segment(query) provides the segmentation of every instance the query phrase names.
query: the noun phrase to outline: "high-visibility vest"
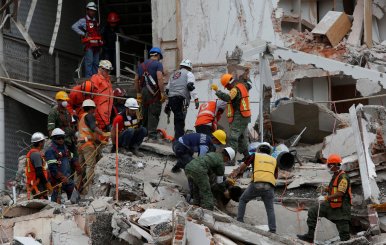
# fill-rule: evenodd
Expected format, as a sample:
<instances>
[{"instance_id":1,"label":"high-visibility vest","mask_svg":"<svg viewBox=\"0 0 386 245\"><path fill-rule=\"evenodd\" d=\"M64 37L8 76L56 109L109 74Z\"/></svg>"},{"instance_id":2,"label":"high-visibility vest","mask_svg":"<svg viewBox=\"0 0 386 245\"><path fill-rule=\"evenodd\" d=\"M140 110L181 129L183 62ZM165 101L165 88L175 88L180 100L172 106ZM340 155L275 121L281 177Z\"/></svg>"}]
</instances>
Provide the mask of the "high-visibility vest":
<instances>
[{"instance_id":1,"label":"high-visibility vest","mask_svg":"<svg viewBox=\"0 0 386 245\"><path fill-rule=\"evenodd\" d=\"M133 128L135 129L139 127L140 123L140 120L138 116L131 117L131 119L126 115L126 111L124 111L118 114L123 117L124 125L124 129ZM138 114L137 112L136 114Z\"/></svg>"},{"instance_id":2,"label":"high-visibility vest","mask_svg":"<svg viewBox=\"0 0 386 245\"><path fill-rule=\"evenodd\" d=\"M32 162L30 157L32 153L37 152L39 152L41 156L42 160L42 168L44 176L45 176L47 180L48 178L47 164L44 155L38 149L34 148L33 148L27 153L26 158L26 164L25 168L26 182L27 187L30 186L35 186L39 183L38 182L36 178L36 171L34 166Z\"/></svg>"},{"instance_id":3,"label":"high-visibility vest","mask_svg":"<svg viewBox=\"0 0 386 245\"><path fill-rule=\"evenodd\" d=\"M99 23L95 20L91 20L86 17L85 16L86 22L86 37L82 39L82 44L83 42L86 46L85 49L87 49L91 47L99 47L103 46L103 42L102 37L99 31Z\"/></svg>"},{"instance_id":4,"label":"high-visibility vest","mask_svg":"<svg viewBox=\"0 0 386 245\"><path fill-rule=\"evenodd\" d=\"M338 192L338 181L340 176L345 173L344 171L340 171L338 175L334 178L336 179L331 180L329 187L329 196L333 195ZM340 197L330 200L329 201L331 208L340 208L342 205L344 196ZM352 204L352 196L351 187L348 179L347 178L348 184L347 193L350 199L350 204Z\"/></svg>"},{"instance_id":5,"label":"high-visibility vest","mask_svg":"<svg viewBox=\"0 0 386 245\"><path fill-rule=\"evenodd\" d=\"M252 182L260 182L271 183L274 187L276 184L275 171L277 163L275 158L267 154L257 153L255 153L255 158L253 167Z\"/></svg>"},{"instance_id":6,"label":"high-visibility vest","mask_svg":"<svg viewBox=\"0 0 386 245\"><path fill-rule=\"evenodd\" d=\"M251 115L249 98L249 94L244 84L240 83L239 82L236 86L236 87L241 93L240 105L239 106L240 112L243 117L250 117ZM232 103L232 101L229 101L227 105L227 113L228 121L230 124L233 120L234 116L234 109Z\"/></svg>"},{"instance_id":7,"label":"high-visibility vest","mask_svg":"<svg viewBox=\"0 0 386 245\"><path fill-rule=\"evenodd\" d=\"M94 144L96 139L97 139L96 133L91 130L87 125L85 119L85 118L88 113L84 113L81 117L81 118L78 125L79 138L78 136L79 141L85 142L82 144L82 148L86 146L87 145L89 145L93 147L95 146Z\"/></svg>"},{"instance_id":8,"label":"high-visibility vest","mask_svg":"<svg viewBox=\"0 0 386 245\"><path fill-rule=\"evenodd\" d=\"M216 101L210 101L206 103L205 103L200 106L199 110L195 124L195 126L202 125L206 125L211 123L215 120L216 114L215 116L216 108Z\"/></svg>"}]
</instances>

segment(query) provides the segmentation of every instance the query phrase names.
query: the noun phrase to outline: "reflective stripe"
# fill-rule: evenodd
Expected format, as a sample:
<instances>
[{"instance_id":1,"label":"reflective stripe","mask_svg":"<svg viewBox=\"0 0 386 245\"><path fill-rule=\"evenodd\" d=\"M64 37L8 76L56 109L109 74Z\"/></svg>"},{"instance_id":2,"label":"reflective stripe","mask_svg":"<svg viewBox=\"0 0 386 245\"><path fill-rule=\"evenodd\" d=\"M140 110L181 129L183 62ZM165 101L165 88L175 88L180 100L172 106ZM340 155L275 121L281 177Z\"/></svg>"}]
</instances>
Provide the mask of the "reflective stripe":
<instances>
[{"instance_id":1,"label":"reflective stripe","mask_svg":"<svg viewBox=\"0 0 386 245\"><path fill-rule=\"evenodd\" d=\"M58 161L55 159L51 160L49 160L48 159L47 164L57 163Z\"/></svg>"}]
</instances>

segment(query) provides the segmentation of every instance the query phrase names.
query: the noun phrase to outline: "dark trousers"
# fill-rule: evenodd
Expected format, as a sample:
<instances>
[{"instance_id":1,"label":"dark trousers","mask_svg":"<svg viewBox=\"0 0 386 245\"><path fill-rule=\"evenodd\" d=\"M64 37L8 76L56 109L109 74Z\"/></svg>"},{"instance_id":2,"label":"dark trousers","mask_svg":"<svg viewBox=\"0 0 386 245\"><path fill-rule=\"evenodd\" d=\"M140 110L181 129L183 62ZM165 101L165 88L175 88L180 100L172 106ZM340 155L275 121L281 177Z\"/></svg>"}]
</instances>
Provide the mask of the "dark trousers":
<instances>
[{"instance_id":1,"label":"dark trousers","mask_svg":"<svg viewBox=\"0 0 386 245\"><path fill-rule=\"evenodd\" d=\"M146 138L147 132L146 128L142 127L140 127L136 129L133 128L129 128L123 131L118 138L118 141L119 147L123 147L127 149L132 148L138 148L142 143L145 136Z\"/></svg>"},{"instance_id":2,"label":"dark trousers","mask_svg":"<svg viewBox=\"0 0 386 245\"><path fill-rule=\"evenodd\" d=\"M188 148L184 145L178 141L175 141L173 144L173 152L175 153L177 160L176 166L180 168L185 169L185 167L192 159L193 161L193 152Z\"/></svg>"},{"instance_id":3,"label":"dark trousers","mask_svg":"<svg viewBox=\"0 0 386 245\"><path fill-rule=\"evenodd\" d=\"M197 133L200 133L205 134L211 136L212 132L212 126L210 125L199 125L195 127Z\"/></svg>"},{"instance_id":4,"label":"dark trousers","mask_svg":"<svg viewBox=\"0 0 386 245\"><path fill-rule=\"evenodd\" d=\"M174 137L177 141L179 137L184 136L185 130L186 107L184 106L185 98L181 96L175 96L169 98L169 102L168 103L174 115L174 129L175 133Z\"/></svg>"}]
</instances>

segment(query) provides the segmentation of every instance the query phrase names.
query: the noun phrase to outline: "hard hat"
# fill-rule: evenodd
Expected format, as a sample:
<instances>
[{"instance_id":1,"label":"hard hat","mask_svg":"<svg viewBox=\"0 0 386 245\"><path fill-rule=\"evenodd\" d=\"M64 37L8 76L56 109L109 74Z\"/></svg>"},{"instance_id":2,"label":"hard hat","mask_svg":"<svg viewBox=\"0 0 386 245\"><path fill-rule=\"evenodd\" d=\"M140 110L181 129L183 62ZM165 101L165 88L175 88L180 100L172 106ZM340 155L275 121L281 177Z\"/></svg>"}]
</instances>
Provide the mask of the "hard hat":
<instances>
[{"instance_id":1,"label":"hard hat","mask_svg":"<svg viewBox=\"0 0 386 245\"><path fill-rule=\"evenodd\" d=\"M126 92L124 89L120 88L115 88L113 91L113 96L117 97L121 97L125 96Z\"/></svg>"},{"instance_id":2,"label":"hard hat","mask_svg":"<svg viewBox=\"0 0 386 245\"><path fill-rule=\"evenodd\" d=\"M35 132L32 136L31 139L31 143L34 143L39 142L43 140L45 140L46 137L45 137L43 133L39 132Z\"/></svg>"},{"instance_id":3,"label":"hard hat","mask_svg":"<svg viewBox=\"0 0 386 245\"><path fill-rule=\"evenodd\" d=\"M222 130L217 130L212 133L212 134L219 142L220 140L220 143L224 145L225 143L226 145L226 133Z\"/></svg>"},{"instance_id":4,"label":"hard hat","mask_svg":"<svg viewBox=\"0 0 386 245\"><path fill-rule=\"evenodd\" d=\"M89 80L86 81L81 84L81 90L84 92L90 92L94 91L94 86L93 82L92 82Z\"/></svg>"},{"instance_id":5,"label":"hard hat","mask_svg":"<svg viewBox=\"0 0 386 245\"><path fill-rule=\"evenodd\" d=\"M133 98L128 98L125 103L125 107L129 108L130 109L135 110L139 109L139 106L137 100Z\"/></svg>"},{"instance_id":6,"label":"hard hat","mask_svg":"<svg viewBox=\"0 0 386 245\"><path fill-rule=\"evenodd\" d=\"M52 131L51 136L51 137L60 136L65 136L65 132L61 129L60 128L56 128Z\"/></svg>"},{"instance_id":7,"label":"hard hat","mask_svg":"<svg viewBox=\"0 0 386 245\"><path fill-rule=\"evenodd\" d=\"M97 6L94 2L90 2L86 5L86 9L89 9L97 11Z\"/></svg>"},{"instance_id":8,"label":"hard hat","mask_svg":"<svg viewBox=\"0 0 386 245\"><path fill-rule=\"evenodd\" d=\"M119 15L115 12L111 12L108 14L107 21L107 22L112 23L116 23L120 21L120 19Z\"/></svg>"},{"instance_id":9,"label":"hard hat","mask_svg":"<svg viewBox=\"0 0 386 245\"><path fill-rule=\"evenodd\" d=\"M160 48L156 47L154 47L149 51L149 55L151 56L155 54L159 54L160 55L160 59L163 59L163 56Z\"/></svg>"},{"instance_id":10,"label":"hard hat","mask_svg":"<svg viewBox=\"0 0 386 245\"><path fill-rule=\"evenodd\" d=\"M259 144L257 148L259 151L260 152L264 152L268 154L272 154L272 150L273 150L272 146L267 142L263 142Z\"/></svg>"},{"instance_id":11,"label":"hard hat","mask_svg":"<svg viewBox=\"0 0 386 245\"><path fill-rule=\"evenodd\" d=\"M227 73L223 75L222 74L221 80L221 84L225 87L229 84L231 84L234 80L232 75L228 73Z\"/></svg>"},{"instance_id":12,"label":"hard hat","mask_svg":"<svg viewBox=\"0 0 386 245\"><path fill-rule=\"evenodd\" d=\"M231 162L235 157L236 153L235 152L232 148L233 147L227 147L223 150L226 151L228 153L228 157L229 155Z\"/></svg>"},{"instance_id":13,"label":"hard hat","mask_svg":"<svg viewBox=\"0 0 386 245\"><path fill-rule=\"evenodd\" d=\"M180 64L180 66L188 67L188 68L192 69L192 64L190 60L188 59L183 59Z\"/></svg>"},{"instance_id":14,"label":"hard hat","mask_svg":"<svg viewBox=\"0 0 386 245\"><path fill-rule=\"evenodd\" d=\"M107 70L112 70L113 68L111 62L108 60L101 60L99 63L99 67Z\"/></svg>"},{"instance_id":15,"label":"hard hat","mask_svg":"<svg viewBox=\"0 0 386 245\"><path fill-rule=\"evenodd\" d=\"M90 99L87 99L83 101L82 106L83 107L96 107L96 105L94 101Z\"/></svg>"},{"instance_id":16,"label":"hard hat","mask_svg":"<svg viewBox=\"0 0 386 245\"><path fill-rule=\"evenodd\" d=\"M342 160L341 156L337 154L332 154L328 157L327 162L327 164L341 164Z\"/></svg>"},{"instance_id":17,"label":"hard hat","mask_svg":"<svg viewBox=\"0 0 386 245\"><path fill-rule=\"evenodd\" d=\"M55 100L59 100L68 101L69 99L69 98L68 94L64 91L61 91L57 92L55 96Z\"/></svg>"}]
</instances>

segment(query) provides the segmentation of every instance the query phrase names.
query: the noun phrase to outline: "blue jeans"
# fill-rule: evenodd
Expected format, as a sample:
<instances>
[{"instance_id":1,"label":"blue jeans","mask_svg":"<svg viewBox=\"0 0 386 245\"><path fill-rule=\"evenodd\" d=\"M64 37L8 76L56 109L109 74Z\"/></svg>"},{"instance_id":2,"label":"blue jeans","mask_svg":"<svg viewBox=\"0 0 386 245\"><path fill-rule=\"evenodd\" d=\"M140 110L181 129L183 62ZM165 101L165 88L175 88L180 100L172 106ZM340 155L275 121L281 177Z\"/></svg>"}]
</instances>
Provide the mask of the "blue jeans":
<instances>
[{"instance_id":1,"label":"blue jeans","mask_svg":"<svg viewBox=\"0 0 386 245\"><path fill-rule=\"evenodd\" d=\"M246 208L246 204L257 197L261 197L264 203L268 219L268 224L270 232L276 232L276 225L274 209L274 187L267 183L251 183L241 196L239 202L237 220L244 223L244 216Z\"/></svg>"},{"instance_id":2,"label":"blue jeans","mask_svg":"<svg viewBox=\"0 0 386 245\"><path fill-rule=\"evenodd\" d=\"M87 78L91 77L92 75L97 73L98 72L99 58L99 48L88 48L85 52L84 58L84 62L85 76Z\"/></svg>"},{"instance_id":3,"label":"blue jeans","mask_svg":"<svg viewBox=\"0 0 386 245\"><path fill-rule=\"evenodd\" d=\"M138 148L141 144L142 143L144 138L147 134L147 132L146 128L142 127L140 127L136 129L130 128L127 129L122 132L119 137L118 140L119 147L123 147L127 149L132 148Z\"/></svg>"}]
</instances>

